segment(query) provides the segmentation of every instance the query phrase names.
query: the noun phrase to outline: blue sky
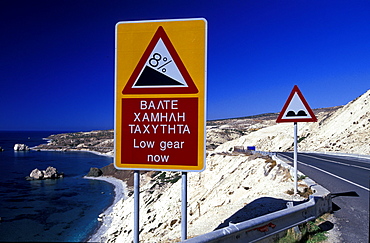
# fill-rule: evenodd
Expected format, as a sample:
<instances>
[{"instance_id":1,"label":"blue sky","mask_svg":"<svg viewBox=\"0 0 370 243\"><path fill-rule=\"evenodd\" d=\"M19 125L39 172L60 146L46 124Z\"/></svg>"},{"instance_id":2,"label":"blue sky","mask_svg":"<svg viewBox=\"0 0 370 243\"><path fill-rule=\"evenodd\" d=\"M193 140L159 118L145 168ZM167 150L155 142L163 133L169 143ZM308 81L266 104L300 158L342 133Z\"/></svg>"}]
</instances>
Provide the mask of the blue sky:
<instances>
[{"instance_id":1,"label":"blue sky","mask_svg":"<svg viewBox=\"0 0 370 243\"><path fill-rule=\"evenodd\" d=\"M231 118L280 111L294 85L298 85L312 109L343 105L367 91L370 87L370 0L345 1L287 0L206 1L202 0L167 1L54 0L35 0L31 1L1 0L0 5L0 108L0 130L60 130L83 131L99 129L112 129L114 124L114 46L115 24L120 21L189 18L205 18L208 22L207 119Z\"/></svg>"}]
</instances>

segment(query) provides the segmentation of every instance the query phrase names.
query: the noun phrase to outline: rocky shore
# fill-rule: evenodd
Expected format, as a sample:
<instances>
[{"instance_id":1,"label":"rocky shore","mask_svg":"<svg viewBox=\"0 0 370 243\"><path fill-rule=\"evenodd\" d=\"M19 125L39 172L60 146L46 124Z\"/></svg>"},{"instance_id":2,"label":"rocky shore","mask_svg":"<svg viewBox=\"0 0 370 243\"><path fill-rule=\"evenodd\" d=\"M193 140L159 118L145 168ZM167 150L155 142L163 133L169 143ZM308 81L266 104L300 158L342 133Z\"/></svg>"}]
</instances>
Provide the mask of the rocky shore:
<instances>
[{"instance_id":1,"label":"rocky shore","mask_svg":"<svg viewBox=\"0 0 370 243\"><path fill-rule=\"evenodd\" d=\"M14 151L29 151L30 149L27 145L23 144L15 144L14 147Z\"/></svg>"},{"instance_id":2,"label":"rocky shore","mask_svg":"<svg viewBox=\"0 0 370 243\"><path fill-rule=\"evenodd\" d=\"M102 155L113 156L114 142L114 130L97 130L99 131L83 132L67 133L59 134L55 134L45 138L49 142L46 144L42 144L32 148L32 149L37 150L43 150L66 151L83 151L96 152Z\"/></svg>"}]
</instances>

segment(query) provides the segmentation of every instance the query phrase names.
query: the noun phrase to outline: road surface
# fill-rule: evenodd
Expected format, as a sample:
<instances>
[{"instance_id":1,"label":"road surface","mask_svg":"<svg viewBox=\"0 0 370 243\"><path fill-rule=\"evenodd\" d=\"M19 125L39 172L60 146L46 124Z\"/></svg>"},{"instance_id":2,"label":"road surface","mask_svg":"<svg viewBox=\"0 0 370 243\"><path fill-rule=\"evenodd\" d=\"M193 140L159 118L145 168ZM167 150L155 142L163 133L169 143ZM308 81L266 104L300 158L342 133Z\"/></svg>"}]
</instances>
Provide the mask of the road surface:
<instances>
[{"instance_id":1,"label":"road surface","mask_svg":"<svg viewBox=\"0 0 370 243\"><path fill-rule=\"evenodd\" d=\"M327 189L332 193L333 209L336 220L336 227L339 229L343 242L354 242L358 243L362 242L366 243L369 242L369 193L370 171L370 159L354 157L311 153L298 153L298 170L319 184ZM278 153L279 156L289 160L292 165L293 157L293 153Z\"/></svg>"}]
</instances>

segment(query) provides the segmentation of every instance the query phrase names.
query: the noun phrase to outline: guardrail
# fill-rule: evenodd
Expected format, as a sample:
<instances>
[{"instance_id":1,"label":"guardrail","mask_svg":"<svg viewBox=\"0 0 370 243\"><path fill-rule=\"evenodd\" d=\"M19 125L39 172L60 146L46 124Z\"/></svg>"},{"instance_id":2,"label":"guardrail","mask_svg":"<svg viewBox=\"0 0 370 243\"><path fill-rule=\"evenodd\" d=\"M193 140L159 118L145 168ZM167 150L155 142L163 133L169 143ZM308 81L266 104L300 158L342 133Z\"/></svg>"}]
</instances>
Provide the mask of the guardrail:
<instances>
[{"instance_id":1,"label":"guardrail","mask_svg":"<svg viewBox=\"0 0 370 243\"><path fill-rule=\"evenodd\" d=\"M314 192L314 194L309 196L309 201L293 206L292 202L287 203L288 208L239 223L235 224L230 223L228 227L220 229L183 241L185 243L206 243L247 242L256 242L276 234L294 227L298 225L315 219L327 212L332 212L332 207L331 196L330 192L310 179L305 179L305 181Z\"/></svg>"},{"instance_id":2,"label":"guardrail","mask_svg":"<svg viewBox=\"0 0 370 243\"><path fill-rule=\"evenodd\" d=\"M258 153L263 155L267 155L273 157L271 156L276 156L276 152L272 152L260 151L254 151L252 152L253 154Z\"/></svg>"},{"instance_id":3,"label":"guardrail","mask_svg":"<svg viewBox=\"0 0 370 243\"><path fill-rule=\"evenodd\" d=\"M276 156L276 152L269 152L263 151L251 150L247 148L249 147L241 146L234 146L233 149L233 151L243 153L249 153L253 154L258 153L263 155Z\"/></svg>"}]
</instances>

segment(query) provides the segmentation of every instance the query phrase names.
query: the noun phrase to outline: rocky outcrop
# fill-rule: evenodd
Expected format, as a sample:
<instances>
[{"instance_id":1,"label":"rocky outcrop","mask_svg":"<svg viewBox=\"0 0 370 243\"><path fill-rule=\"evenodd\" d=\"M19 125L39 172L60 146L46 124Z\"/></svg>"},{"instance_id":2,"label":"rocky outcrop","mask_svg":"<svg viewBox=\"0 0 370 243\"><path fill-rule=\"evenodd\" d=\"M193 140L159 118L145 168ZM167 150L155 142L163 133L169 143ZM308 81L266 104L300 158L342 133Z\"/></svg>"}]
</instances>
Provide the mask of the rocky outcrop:
<instances>
[{"instance_id":1,"label":"rocky outcrop","mask_svg":"<svg viewBox=\"0 0 370 243\"><path fill-rule=\"evenodd\" d=\"M23 144L15 144L14 147L14 151L29 151L30 149L27 145Z\"/></svg>"},{"instance_id":2,"label":"rocky outcrop","mask_svg":"<svg viewBox=\"0 0 370 243\"><path fill-rule=\"evenodd\" d=\"M37 168L31 171L30 175L25 178L28 180L35 180L52 179L56 179L61 178L65 175L63 173L59 173L55 167L49 166L46 170L42 170L42 171L38 169Z\"/></svg>"},{"instance_id":3,"label":"rocky outcrop","mask_svg":"<svg viewBox=\"0 0 370 243\"><path fill-rule=\"evenodd\" d=\"M70 133L56 134L52 135L47 138L48 142L47 144L42 144L35 147L32 149L39 150L72 151L91 151L106 155L111 156L113 155L114 143L114 130L98 130L100 131L82 132Z\"/></svg>"},{"instance_id":4,"label":"rocky outcrop","mask_svg":"<svg viewBox=\"0 0 370 243\"><path fill-rule=\"evenodd\" d=\"M52 179L59 178L58 172L57 172L56 168L49 166L44 172L43 170L44 178L45 179Z\"/></svg>"},{"instance_id":5,"label":"rocky outcrop","mask_svg":"<svg viewBox=\"0 0 370 243\"><path fill-rule=\"evenodd\" d=\"M90 170L86 176L87 177L101 177L99 176L108 177L113 177L117 179L124 181L127 185L129 189L133 189L132 188L134 184L133 175L133 170L120 170L116 169L112 162L111 164L108 165L101 168L99 168L91 167ZM148 172L146 173L150 174L153 172Z\"/></svg>"},{"instance_id":6,"label":"rocky outcrop","mask_svg":"<svg viewBox=\"0 0 370 243\"><path fill-rule=\"evenodd\" d=\"M133 173L134 175L133 170L120 170L116 169L112 162L111 164L101 168L101 170L103 174L103 176L113 177L121 180L127 183L127 185L129 188L133 187L134 184ZM149 171L148 173L150 173Z\"/></svg>"},{"instance_id":7,"label":"rocky outcrop","mask_svg":"<svg viewBox=\"0 0 370 243\"><path fill-rule=\"evenodd\" d=\"M86 176L89 177L98 177L102 175L103 173L100 169L95 167L91 167L90 170Z\"/></svg>"},{"instance_id":8,"label":"rocky outcrop","mask_svg":"<svg viewBox=\"0 0 370 243\"><path fill-rule=\"evenodd\" d=\"M43 179L44 174L43 173L43 172L36 168L37 169L32 170L32 171L29 176L31 179L37 179L35 180Z\"/></svg>"}]
</instances>

